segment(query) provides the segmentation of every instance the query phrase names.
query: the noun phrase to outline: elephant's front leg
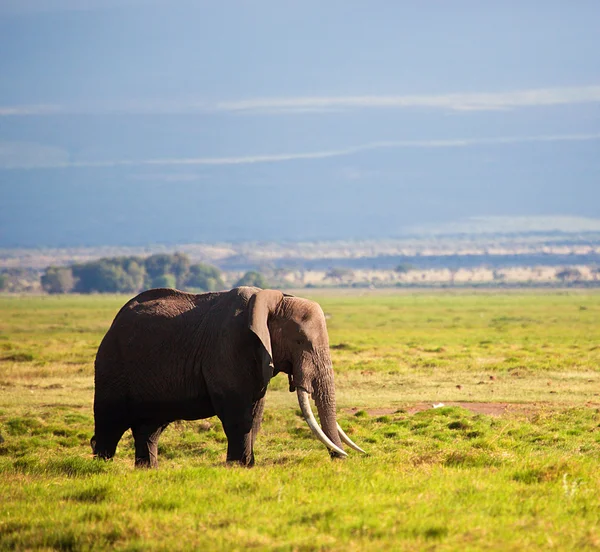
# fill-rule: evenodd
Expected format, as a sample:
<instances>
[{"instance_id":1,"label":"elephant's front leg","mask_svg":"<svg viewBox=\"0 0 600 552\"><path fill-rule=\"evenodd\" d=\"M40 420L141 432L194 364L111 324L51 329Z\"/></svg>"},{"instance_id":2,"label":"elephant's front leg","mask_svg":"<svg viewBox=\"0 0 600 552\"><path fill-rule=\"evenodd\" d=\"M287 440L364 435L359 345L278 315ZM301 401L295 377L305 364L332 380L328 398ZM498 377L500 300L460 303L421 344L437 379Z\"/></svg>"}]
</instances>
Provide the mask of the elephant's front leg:
<instances>
[{"instance_id":1,"label":"elephant's front leg","mask_svg":"<svg viewBox=\"0 0 600 552\"><path fill-rule=\"evenodd\" d=\"M224 429L228 440L227 459L227 463L237 462L244 466L250 467L254 465L254 457L252 445L252 423L248 424L242 421L223 420Z\"/></svg>"},{"instance_id":2,"label":"elephant's front leg","mask_svg":"<svg viewBox=\"0 0 600 552\"><path fill-rule=\"evenodd\" d=\"M236 462L244 466L250 467L254 465L254 456L253 452L254 436L253 428L258 429L256 422L260 425L260 418L262 418L262 406L258 404L262 400L244 407L230 405L226 412L220 416L228 440L227 459L228 463Z\"/></svg>"}]
</instances>

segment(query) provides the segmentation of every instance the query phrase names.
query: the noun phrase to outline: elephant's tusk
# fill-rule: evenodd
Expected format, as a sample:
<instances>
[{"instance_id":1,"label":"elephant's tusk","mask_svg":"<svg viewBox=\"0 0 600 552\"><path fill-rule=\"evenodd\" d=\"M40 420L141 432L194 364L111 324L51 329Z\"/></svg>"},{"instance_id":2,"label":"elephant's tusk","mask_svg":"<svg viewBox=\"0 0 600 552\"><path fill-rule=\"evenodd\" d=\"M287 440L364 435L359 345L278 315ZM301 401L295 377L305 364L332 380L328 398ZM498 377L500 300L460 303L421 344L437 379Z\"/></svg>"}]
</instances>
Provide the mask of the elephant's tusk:
<instances>
[{"instance_id":1,"label":"elephant's tusk","mask_svg":"<svg viewBox=\"0 0 600 552\"><path fill-rule=\"evenodd\" d=\"M355 450L366 454L366 451L365 451L353 442L346 434L340 426L341 425L337 424L337 427L339 435L342 441L347 445Z\"/></svg>"},{"instance_id":2,"label":"elephant's tusk","mask_svg":"<svg viewBox=\"0 0 600 552\"><path fill-rule=\"evenodd\" d=\"M316 421L309 402L309 395L307 391L298 387L296 389L300 408L307 423L314 435L330 449L342 456L346 457L347 453L331 441L323 431Z\"/></svg>"}]
</instances>

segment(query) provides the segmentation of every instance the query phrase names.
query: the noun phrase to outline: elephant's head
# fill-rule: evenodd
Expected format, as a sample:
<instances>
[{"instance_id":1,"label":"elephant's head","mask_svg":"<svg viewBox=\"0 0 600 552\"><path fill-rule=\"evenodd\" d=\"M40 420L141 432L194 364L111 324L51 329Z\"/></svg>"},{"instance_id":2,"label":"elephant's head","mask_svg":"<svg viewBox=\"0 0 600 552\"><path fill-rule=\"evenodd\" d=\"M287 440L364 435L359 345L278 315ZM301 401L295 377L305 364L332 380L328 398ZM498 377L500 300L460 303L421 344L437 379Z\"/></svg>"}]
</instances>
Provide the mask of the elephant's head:
<instances>
[{"instance_id":1,"label":"elephant's head","mask_svg":"<svg viewBox=\"0 0 600 552\"><path fill-rule=\"evenodd\" d=\"M331 451L332 456L341 457L346 455L342 448L342 441L355 450L363 451L351 441L336 422L336 409L334 377L329 348L329 341L324 313L317 303L309 300L286 295L274 290L261 290L251 298L249 305L249 327L260 339L258 354L261 362L265 386L273 375L279 372L287 373L290 381L290 391L296 391L301 410L311 430ZM317 407L322 428L316 422L309 403L310 394L314 399Z\"/></svg>"}]
</instances>

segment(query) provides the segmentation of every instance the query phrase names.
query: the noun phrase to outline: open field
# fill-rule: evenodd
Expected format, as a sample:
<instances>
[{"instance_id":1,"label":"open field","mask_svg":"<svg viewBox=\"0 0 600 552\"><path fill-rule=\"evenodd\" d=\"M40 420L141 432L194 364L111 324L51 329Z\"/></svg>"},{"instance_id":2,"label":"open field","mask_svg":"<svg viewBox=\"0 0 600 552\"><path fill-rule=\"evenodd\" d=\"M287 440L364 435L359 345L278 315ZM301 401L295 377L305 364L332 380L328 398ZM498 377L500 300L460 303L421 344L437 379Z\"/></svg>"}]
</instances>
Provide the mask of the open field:
<instances>
[{"instance_id":1,"label":"open field","mask_svg":"<svg viewBox=\"0 0 600 552\"><path fill-rule=\"evenodd\" d=\"M132 438L125 435L113 462L94 462L88 442L92 434L93 360L98 343L126 298L122 296L0 297L0 458L0 549L301 550L600 550L600 292L474 292L301 291L320 302L327 316L338 391L339 421L353 440L368 451L368 457L353 453L344 461L331 461L324 447L313 438L282 375L270 383L263 429L255 449L257 465L253 470L224 467L226 440L218 419L173 423L160 439L158 471L134 471ZM433 402L450 406L432 409Z\"/></svg>"}]
</instances>

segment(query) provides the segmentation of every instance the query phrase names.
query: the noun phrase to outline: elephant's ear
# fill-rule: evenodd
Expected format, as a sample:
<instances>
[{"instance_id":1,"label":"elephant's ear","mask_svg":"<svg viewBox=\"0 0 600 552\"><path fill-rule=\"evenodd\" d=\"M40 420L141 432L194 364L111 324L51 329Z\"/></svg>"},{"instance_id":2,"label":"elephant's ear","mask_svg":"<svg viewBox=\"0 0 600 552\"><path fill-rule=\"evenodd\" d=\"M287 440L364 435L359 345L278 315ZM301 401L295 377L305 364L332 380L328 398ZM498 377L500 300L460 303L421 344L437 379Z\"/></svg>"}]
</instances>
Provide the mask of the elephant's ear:
<instances>
[{"instance_id":1,"label":"elephant's ear","mask_svg":"<svg viewBox=\"0 0 600 552\"><path fill-rule=\"evenodd\" d=\"M272 290L262 290L250 298L249 305L249 319L248 323L250 330L260 339L260 346L257 352L257 358L261 365L263 381L265 389L273 374L274 366L271 340L268 325L269 316L274 312L283 299L283 295L280 291Z\"/></svg>"}]
</instances>

